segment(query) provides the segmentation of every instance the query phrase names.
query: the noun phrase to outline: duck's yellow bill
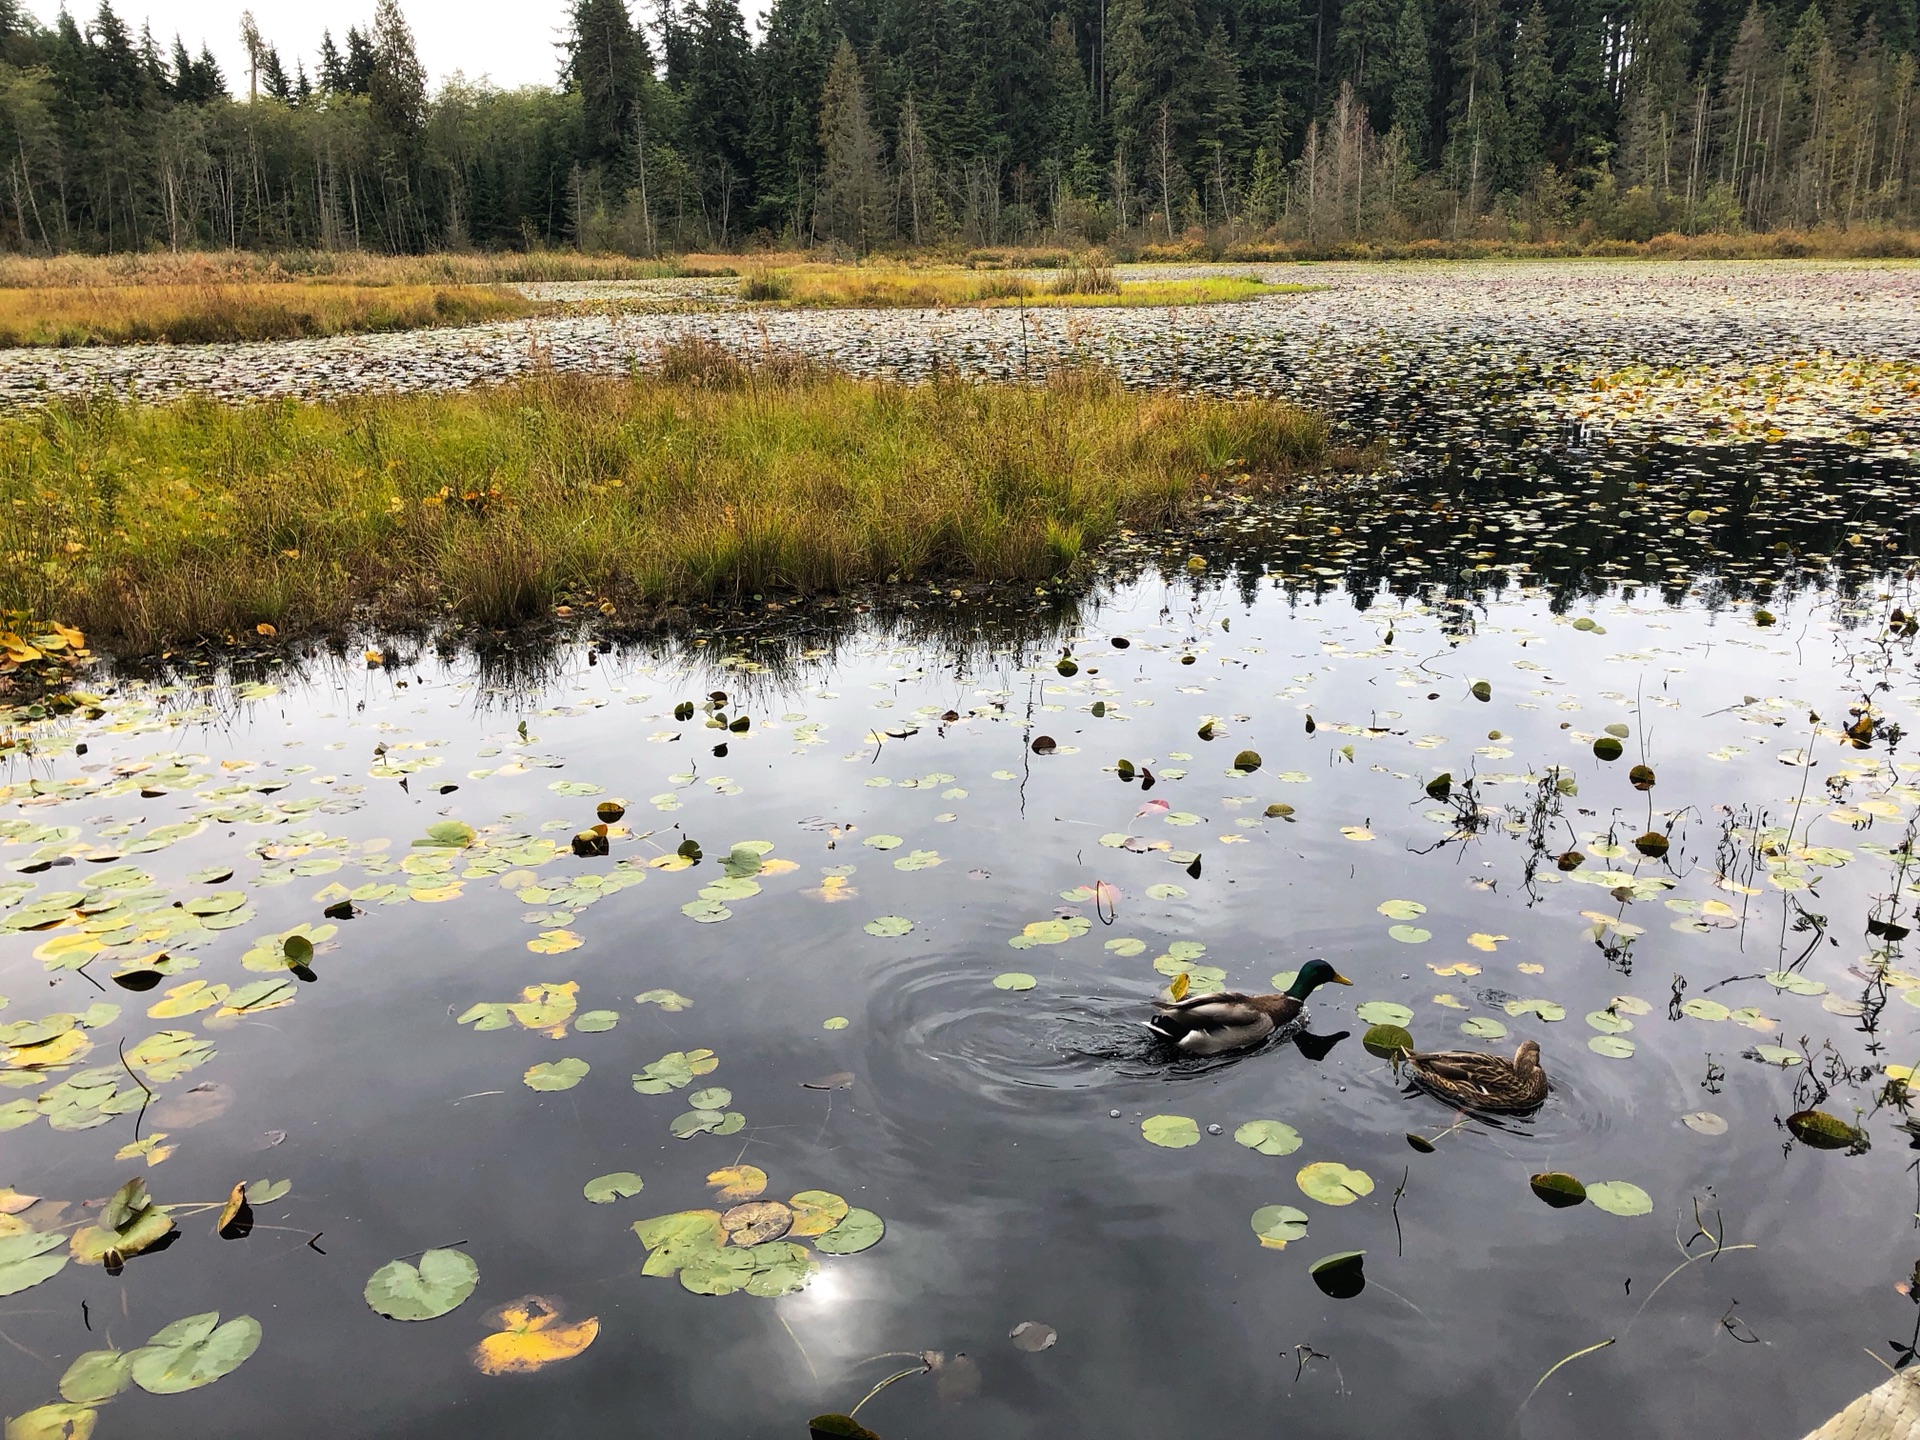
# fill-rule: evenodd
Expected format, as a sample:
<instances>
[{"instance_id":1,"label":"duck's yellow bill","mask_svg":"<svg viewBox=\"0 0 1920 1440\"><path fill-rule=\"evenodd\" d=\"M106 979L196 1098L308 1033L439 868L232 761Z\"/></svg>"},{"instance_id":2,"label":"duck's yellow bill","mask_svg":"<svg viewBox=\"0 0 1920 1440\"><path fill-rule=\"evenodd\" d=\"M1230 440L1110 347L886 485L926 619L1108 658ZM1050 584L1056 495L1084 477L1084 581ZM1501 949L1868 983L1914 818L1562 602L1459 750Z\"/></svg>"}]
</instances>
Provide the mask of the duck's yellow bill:
<instances>
[{"instance_id":1,"label":"duck's yellow bill","mask_svg":"<svg viewBox=\"0 0 1920 1440\"><path fill-rule=\"evenodd\" d=\"M1354 982L1335 971L1331 979L1336 983L1351 986Z\"/></svg>"}]
</instances>

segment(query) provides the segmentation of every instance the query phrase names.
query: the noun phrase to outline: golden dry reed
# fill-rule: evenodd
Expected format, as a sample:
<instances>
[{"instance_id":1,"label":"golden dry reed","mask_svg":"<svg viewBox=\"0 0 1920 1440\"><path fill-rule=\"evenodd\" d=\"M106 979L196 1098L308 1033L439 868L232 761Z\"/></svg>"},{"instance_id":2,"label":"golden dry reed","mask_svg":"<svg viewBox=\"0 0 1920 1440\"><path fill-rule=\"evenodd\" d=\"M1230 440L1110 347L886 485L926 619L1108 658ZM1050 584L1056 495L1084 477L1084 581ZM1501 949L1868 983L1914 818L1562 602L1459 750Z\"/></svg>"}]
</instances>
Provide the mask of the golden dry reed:
<instances>
[{"instance_id":1,"label":"golden dry reed","mask_svg":"<svg viewBox=\"0 0 1920 1440\"><path fill-rule=\"evenodd\" d=\"M1166 526L1215 489L1266 485L1327 463L1327 432L1319 418L1279 401L1223 399L1124 389L1107 370L1077 365L1030 386L945 380L919 385L860 380L775 355L750 365L715 346L682 342L654 368L626 378L544 376L460 394L226 406L202 400L153 407L95 402L0 418L0 590L6 606L62 619L119 654L277 632L450 620L500 628L548 614L561 603L635 617L666 603L836 590L866 579L1030 580L1057 575L1117 529Z\"/></svg>"},{"instance_id":2,"label":"golden dry reed","mask_svg":"<svg viewBox=\"0 0 1920 1440\"><path fill-rule=\"evenodd\" d=\"M189 343L278 340L470 324L522 317L538 308L514 290L479 286L371 285L317 283L125 284L0 289L0 347L76 346L154 342Z\"/></svg>"}]
</instances>

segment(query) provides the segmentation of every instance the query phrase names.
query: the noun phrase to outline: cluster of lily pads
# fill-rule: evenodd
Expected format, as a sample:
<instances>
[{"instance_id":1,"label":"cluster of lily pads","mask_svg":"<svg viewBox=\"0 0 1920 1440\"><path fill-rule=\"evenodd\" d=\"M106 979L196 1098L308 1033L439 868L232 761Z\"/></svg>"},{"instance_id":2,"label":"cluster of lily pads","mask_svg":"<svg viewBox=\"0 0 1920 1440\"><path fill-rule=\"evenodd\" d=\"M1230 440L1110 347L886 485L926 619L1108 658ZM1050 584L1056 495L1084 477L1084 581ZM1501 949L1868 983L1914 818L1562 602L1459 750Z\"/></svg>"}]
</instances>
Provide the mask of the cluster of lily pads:
<instances>
[{"instance_id":1,"label":"cluster of lily pads","mask_svg":"<svg viewBox=\"0 0 1920 1440\"><path fill-rule=\"evenodd\" d=\"M813 1254L850 1255L869 1249L883 1237L886 1227L878 1215L826 1190L803 1190L784 1201L762 1199L769 1182L765 1171L750 1165L733 1165L708 1175L718 1201L733 1202L725 1209L693 1209L635 1222L632 1229L648 1252L642 1273L653 1277L678 1277L683 1289L702 1295L724 1295L741 1291L767 1299L801 1290L819 1268ZM800 1241L811 1240L812 1252Z\"/></svg>"}]
</instances>

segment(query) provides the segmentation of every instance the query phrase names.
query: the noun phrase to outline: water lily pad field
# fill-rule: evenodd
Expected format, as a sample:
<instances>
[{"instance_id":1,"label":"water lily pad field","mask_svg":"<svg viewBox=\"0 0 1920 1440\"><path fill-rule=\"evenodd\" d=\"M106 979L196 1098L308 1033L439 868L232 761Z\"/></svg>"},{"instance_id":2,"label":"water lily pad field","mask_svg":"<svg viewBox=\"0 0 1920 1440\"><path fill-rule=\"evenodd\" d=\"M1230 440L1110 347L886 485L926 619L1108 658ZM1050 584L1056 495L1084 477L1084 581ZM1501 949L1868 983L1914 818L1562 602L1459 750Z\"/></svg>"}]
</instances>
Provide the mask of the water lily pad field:
<instances>
[{"instance_id":1,"label":"water lily pad field","mask_svg":"<svg viewBox=\"0 0 1920 1440\"><path fill-rule=\"evenodd\" d=\"M831 1413L885 1437L1232 1435L1798 1437L1913 1358L1920 1339L1920 1122L1910 1084L1920 1061L1920 695L1914 270L1847 267L1590 268L1332 274L1316 293L1110 323L1096 349L1132 379L1283 392L1390 455L1378 474L1212 505L1190 532L1125 535L1086 579L979 595L923 581L818 605L762 600L637 642L581 628L476 650L406 636L98 660L59 701L10 711L0 792L0 1390L8 1437L695 1435L794 1438ZM1303 1030L1231 1056L1180 1058L1140 1024L1165 994L1283 990L1315 958L1354 982L1314 992ZM1531 1115L1465 1112L1408 1084L1405 1049L1513 1052L1534 1041L1553 1088ZM890 360L909 371L945 324L887 314ZM684 313L645 322L726 339L732 315ZM838 345L848 313L777 317Z\"/></svg>"}]
</instances>

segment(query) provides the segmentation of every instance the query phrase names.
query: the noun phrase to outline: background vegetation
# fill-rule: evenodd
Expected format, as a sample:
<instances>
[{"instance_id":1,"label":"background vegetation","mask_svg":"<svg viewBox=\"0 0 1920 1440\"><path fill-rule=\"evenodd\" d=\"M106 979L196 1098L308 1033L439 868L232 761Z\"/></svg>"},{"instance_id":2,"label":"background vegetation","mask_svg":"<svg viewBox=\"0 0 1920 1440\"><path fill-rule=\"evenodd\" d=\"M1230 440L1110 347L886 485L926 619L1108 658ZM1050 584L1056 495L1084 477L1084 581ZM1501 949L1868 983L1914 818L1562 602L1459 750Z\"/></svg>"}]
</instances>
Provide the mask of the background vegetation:
<instances>
[{"instance_id":1,"label":"background vegetation","mask_svg":"<svg viewBox=\"0 0 1920 1440\"><path fill-rule=\"evenodd\" d=\"M670 601L835 589L861 580L1038 578L1058 573L1117 528L1164 525L1213 489L1267 483L1329 460L1322 422L1280 401L1232 401L1123 390L1107 370L1076 366L1033 386L945 382L913 387L855 380L777 355L750 367L718 347L688 341L665 351L659 369L624 379L551 377L461 394L232 407L202 400L155 408L101 402L0 419L0 592L31 614L54 615L127 652L271 628L338 627L359 616L404 624L449 618L498 627L546 614L560 600L630 615Z\"/></svg>"},{"instance_id":2,"label":"background vegetation","mask_svg":"<svg viewBox=\"0 0 1920 1440\"><path fill-rule=\"evenodd\" d=\"M646 256L764 241L866 250L896 244L1145 246L1309 253L1352 243L1644 241L1656 235L1790 228L1856 232L1917 223L1914 0L1163 0L774 0L762 37L750 41L736 0L661 0L637 23L622 0L572 0L571 35L555 86L507 92L459 81L432 96L396 0L311 56L283 56L248 24L248 73L225 78L210 57L131 28L105 1L84 25L65 10L47 31L12 0L0 0L0 246L40 252L202 247L409 252L568 246Z\"/></svg>"}]
</instances>

